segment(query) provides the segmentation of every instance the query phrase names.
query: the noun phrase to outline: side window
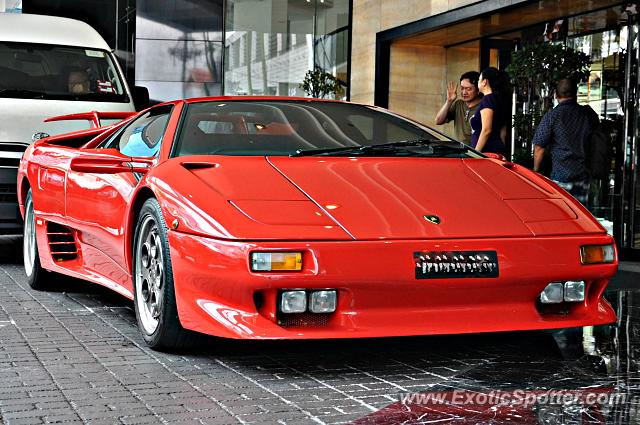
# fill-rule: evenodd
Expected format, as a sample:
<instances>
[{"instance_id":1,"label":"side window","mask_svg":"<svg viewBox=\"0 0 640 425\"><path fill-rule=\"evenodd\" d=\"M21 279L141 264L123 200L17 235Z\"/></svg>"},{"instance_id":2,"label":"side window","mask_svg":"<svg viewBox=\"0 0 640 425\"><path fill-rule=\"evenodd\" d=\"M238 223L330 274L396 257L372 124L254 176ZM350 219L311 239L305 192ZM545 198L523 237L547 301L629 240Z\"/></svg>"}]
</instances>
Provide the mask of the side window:
<instances>
[{"instance_id":1,"label":"side window","mask_svg":"<svg viewBox=\"0 0 640 425\"><path fill-rule=\"evenodd\" d=\"M162 138L163 138L173 106L163 106L150 110L130 123L103 144L102 148L115 148L125 155L135 157L153 157L159 152Z\"/></svg>"}]
</instances>

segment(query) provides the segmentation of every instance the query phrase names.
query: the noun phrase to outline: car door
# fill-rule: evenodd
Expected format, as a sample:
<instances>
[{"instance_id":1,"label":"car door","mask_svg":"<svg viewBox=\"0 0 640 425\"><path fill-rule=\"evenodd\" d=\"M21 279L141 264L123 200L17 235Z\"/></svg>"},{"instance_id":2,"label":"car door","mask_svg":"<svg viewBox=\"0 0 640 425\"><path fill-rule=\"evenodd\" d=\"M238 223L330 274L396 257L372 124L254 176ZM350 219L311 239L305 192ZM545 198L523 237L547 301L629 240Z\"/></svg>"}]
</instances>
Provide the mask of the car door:
<instances>
[{"instance_id":1,"label":"car door","mask_svg":"<svg viewBox=\"0 0 640 425\"><path fill-rule=\"evenodd\" d=\"M31 177L34 184L33 192L37 194L34 204L39 213L39 217L49 221L64 224L65 196L64 192L66 171L70 160L74 155L76 150L69 147L50 145L44 145L34 149L30 159L31 163L37 164L37 173Z\"/></svg>"},{"instance_id":2,"label":"car door","mask_svg":"<svg viewBox=\"0 0 640 425\"><path fill-rule=\"evenodd\" d=\"M151 109L135 119L104 142L97 148L83 150L72 162L66 181L66 213L69 226L77 230L84 268L107 278L111 281L130 289L130 279L124 254L126 241L125 234L128 207L142 174L114 164L123 164L122 159L139 158L157 158L172 110L174 105L164 105Z\"/></svg>"}]
</instances>

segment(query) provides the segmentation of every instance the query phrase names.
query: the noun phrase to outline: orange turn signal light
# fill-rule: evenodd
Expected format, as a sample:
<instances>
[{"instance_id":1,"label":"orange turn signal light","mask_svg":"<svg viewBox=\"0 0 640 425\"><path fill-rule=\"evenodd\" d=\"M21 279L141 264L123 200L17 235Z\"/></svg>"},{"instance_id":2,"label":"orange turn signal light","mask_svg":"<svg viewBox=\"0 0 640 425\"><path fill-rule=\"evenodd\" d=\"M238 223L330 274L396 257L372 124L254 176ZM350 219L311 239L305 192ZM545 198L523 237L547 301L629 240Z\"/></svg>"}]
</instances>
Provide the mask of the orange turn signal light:
<instances>
[{"instance_id":1,"label":"orange turn signal light","mask_svg":"<svg viewBox=\"0 0 640 425\"><path fill-rule=\"evenodd\" d=\"M254 271L300 271L302 268L302 252L255 252L251 254L251 269Z\"/></svg>"},{"instance_id":2,"label":"orange turn signal light","mask_svg":"<svg viewBox=\"0 0 640 425\"><path fill-rule=\"evenodd\" d=\"M612 263L615 258L615 249L613 243L608 245L592 245L582 246L580 251L581 261L582 264Z\"/></svg>"}]
</instances>

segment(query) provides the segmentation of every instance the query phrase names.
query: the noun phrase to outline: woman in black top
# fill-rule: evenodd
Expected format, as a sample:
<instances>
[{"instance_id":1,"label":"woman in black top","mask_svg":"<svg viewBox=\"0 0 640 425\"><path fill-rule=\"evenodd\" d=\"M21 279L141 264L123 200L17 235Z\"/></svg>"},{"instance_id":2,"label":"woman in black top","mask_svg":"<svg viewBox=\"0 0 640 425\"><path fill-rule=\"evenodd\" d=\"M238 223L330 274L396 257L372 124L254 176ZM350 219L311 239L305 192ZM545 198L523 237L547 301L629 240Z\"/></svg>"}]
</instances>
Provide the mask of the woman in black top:
<instances>
[{"instance_id":1,"label":"woman in black top","mask_svg":"<svg viewBox=\"0 0 640 425\"><path fill-rule=\"evenodd\" d=\"M504 141L506 133L506 126L508 121L509 101L509 84L507 75L504 72L492 67L483 70L478 81L479 90L484 94L484 96L476 112L470 121L472 129L471 146L477 150L483 152L491 152L505 155L506 151Z\"/></svg>"}]
</instances>

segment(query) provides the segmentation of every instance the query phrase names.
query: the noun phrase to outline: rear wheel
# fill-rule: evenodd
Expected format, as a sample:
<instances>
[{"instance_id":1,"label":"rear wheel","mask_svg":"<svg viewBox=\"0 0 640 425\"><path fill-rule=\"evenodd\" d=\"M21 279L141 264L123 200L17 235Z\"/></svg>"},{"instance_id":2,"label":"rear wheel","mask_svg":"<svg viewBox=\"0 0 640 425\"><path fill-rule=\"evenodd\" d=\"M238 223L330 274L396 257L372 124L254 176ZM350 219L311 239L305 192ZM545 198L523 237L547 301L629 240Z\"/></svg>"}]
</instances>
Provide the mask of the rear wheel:
<instances>
[{"instance_id":1,"label":"rear wheel","mask_svg":"<svg viewBox=\"0 0 640 425\"><path fill-rule=\"evenodd\" d=\"M33 203L32 192L30 188L25 201L24 231L23 236L23 251L24 267L27 277L29 286L34 289L38 290L42 290L46 289L50 273L41 267L37 243L35 217Z\"/></svg>"},{"instance_id":2,"label":"rear wheel","mask_svg":"<svg viewBox=\"0 0 640 425\"><path fill-rule=\"evenodd\" d=\"M133 271L134 283L134 301L137 320L142 335L147 345L154 349L161 350L171 350L184 347L191 333L182 328L178 318L166 224L157 201L152 198L146 201L141 208L135 231Z\"/></svg>"}]
</instances>

